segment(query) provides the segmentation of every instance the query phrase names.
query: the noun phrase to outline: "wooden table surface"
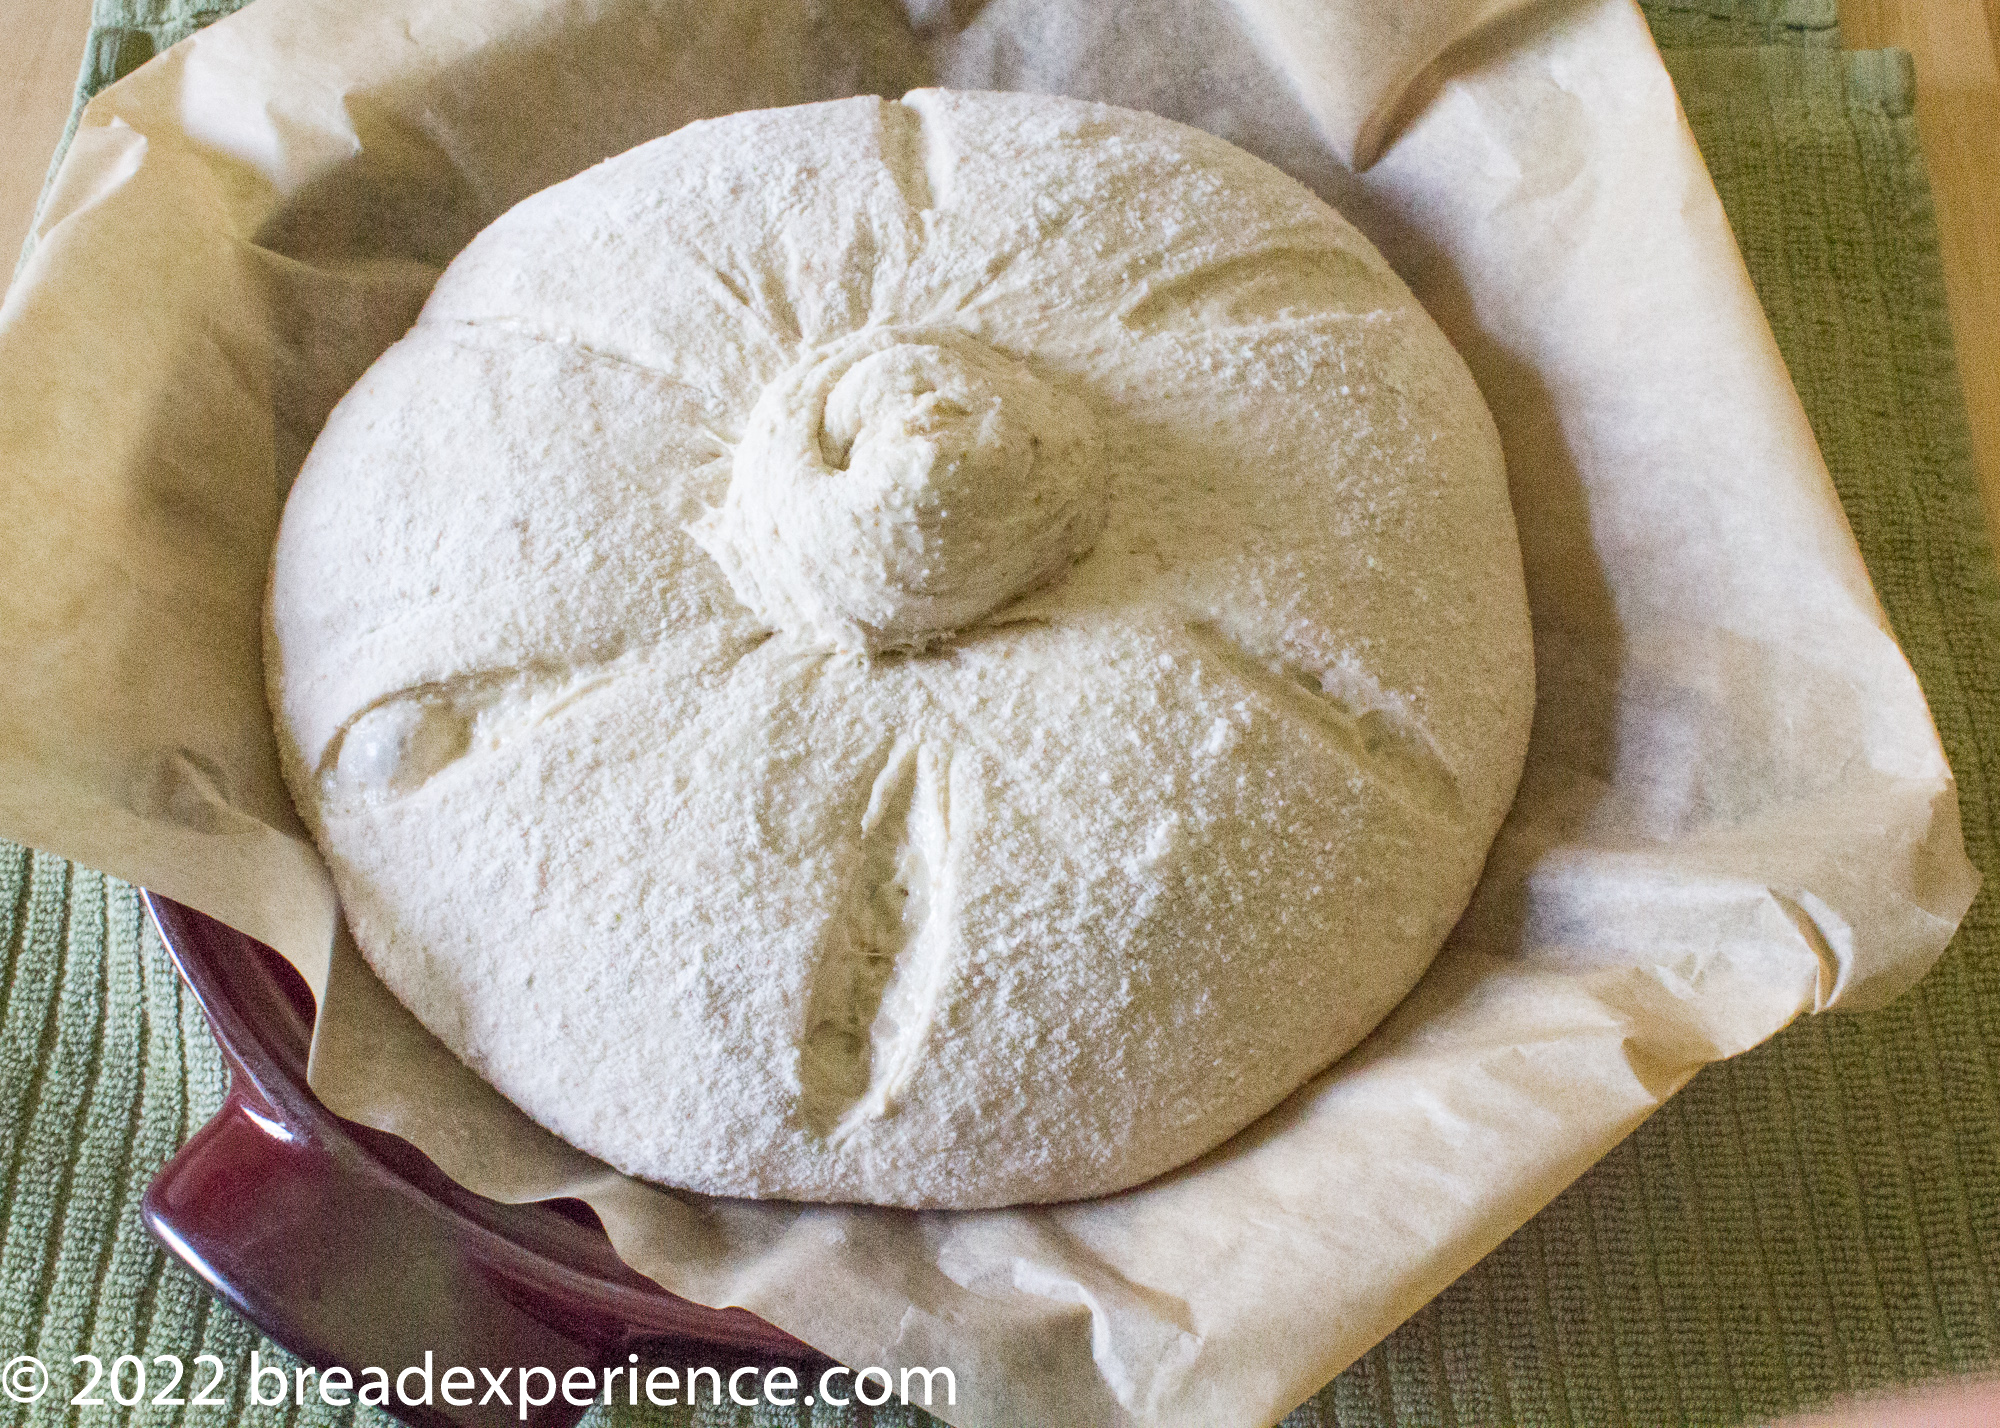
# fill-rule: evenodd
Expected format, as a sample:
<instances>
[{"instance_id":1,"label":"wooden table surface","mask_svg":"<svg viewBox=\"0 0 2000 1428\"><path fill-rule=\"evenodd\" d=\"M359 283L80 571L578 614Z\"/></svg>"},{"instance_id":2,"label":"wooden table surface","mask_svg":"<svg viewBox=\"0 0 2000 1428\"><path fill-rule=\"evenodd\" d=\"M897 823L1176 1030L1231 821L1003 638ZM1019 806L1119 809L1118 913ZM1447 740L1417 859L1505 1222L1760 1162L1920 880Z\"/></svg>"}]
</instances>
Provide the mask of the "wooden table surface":
<instances>
[{"instance_id":1,"label":"wooden table surface","mask_svg":"<svg viewBox=\"0 0 2000 1428\"><path fill-rule=\"evenodd\" d=\"M1914 53L1918 78L1917 121L1932 177L1950 305L1990 531L2000 549L2000 0L1841 0L1844 42L1852 49L1898 45ZM50 155L65 121L89 19L90 0L0 0L0 32L15 37L0 55L0 261L0 272L9 271L27 230Z\"/></svg>"}]
</instances>

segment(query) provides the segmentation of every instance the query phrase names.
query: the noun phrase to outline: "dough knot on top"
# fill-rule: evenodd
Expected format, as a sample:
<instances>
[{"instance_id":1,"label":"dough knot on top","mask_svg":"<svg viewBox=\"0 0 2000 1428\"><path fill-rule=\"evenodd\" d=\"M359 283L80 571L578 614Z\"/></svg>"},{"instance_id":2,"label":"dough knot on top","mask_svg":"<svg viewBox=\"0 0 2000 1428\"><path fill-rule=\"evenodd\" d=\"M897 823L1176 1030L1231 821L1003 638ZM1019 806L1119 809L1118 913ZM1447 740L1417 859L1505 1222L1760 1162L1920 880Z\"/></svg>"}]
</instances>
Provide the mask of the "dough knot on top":
<instances>
[{"instance_id":1,"label":"dough knot on top","mask_svg":"<svg viewBox=\"0 0 2000 1428\"><path fill-rule=\"evenodd\" d=\"M1091 410L1059 380L1044 380L1021 361L956 330L875 327L805 355L766 387L751 412L724 500L687 528L723 571L739 600L765 624L815 645L868 654L927 647L1057 577L1092 546L1105 521L1101 436Z\"/></svg>"}]
</instances>

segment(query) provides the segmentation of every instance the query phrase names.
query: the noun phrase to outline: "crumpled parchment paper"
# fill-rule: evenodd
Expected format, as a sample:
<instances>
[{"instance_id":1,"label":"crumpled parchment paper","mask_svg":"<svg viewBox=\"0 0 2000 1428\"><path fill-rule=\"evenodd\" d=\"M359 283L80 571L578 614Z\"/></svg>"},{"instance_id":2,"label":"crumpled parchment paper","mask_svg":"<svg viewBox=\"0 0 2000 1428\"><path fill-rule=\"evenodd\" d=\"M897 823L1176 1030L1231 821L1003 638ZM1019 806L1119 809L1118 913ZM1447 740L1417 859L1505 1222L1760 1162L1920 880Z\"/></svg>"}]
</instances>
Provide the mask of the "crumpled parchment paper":
<instances>
[{"instance_id":1,"label":"crumpled parchment paper","mask_svg":"<svg viewBox=\"0 0 2000 1428\"><path fill-rule=\"evenodd\" d=\"M1283 1415L1509 1234L1709 1061L1747 1049L1805 1011L1881 1004L1931 965L1972 896L1951 779L1914 678L1892 640L1642 18L1627 0L840 0L771 7L751 0L261 0L154 61L91 104L0 318L0 469L11 519L0 536L0 832L151 886L280 948L321 998L312 1084L335 1111L405 1135L463 1183L502 1200L576 1194L592 1203L628 1262L684 1296L745 1306L845 1362L953 1367L957 1424L1256 1425ZM411 321L443 263L514 200L701 115L923 84L1061 91L1154 110L1231 138L1315 186L1375 238L1466 355L1504 434L1534 613L1540 699L1527 777L1473 905L1421 986L1364 1045L1217 1152L1148 1186L1097 1202L961 1215L709 1200L626 1180L539 1130L463 1068L385 993L340 932L332 888L282 789L262 690L259 611L282 497L332 403Z\"/></svg>"}]
</instances>

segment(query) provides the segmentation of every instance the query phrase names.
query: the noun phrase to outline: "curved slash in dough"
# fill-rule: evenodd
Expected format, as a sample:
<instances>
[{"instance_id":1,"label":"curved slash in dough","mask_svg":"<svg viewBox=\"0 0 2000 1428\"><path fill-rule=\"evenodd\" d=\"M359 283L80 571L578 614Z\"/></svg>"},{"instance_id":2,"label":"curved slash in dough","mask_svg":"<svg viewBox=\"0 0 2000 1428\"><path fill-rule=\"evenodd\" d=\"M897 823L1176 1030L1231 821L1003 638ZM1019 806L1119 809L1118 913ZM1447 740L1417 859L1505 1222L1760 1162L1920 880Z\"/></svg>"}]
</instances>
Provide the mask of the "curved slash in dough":
<instances>
[{"instance_id":1,"label":"curved slash in dough","mask_svg":"<svg viewBox=\"0 0 2000 1428\"><path fill-rule=\"evenodd\" d=\"M891 1116L937 1008L949 963L951 886L949 805L950 757L936 748L898 736L872 785L843 906L828 929L827 943L813 978L799 1063L800 1112L812 1130L837 1146L869 1122Z\"/></svg>"},{"instance_id":2,"label":"curved slash in dough","mask_svg":"<svg viewBox=\"0 0 2000 1428\"><path fill-rule=\"evenodd\" d=\"M897 101L883 106L883 145L885 165L912 213L920 213L936 206L931 168L933 161L930 131L926 128L921 110Z\"/></svg>"},{"instance_id":3,"label":"curved slash in dough","mask_svg":"<svg viewBox=\"0 0 2000 1428\"><path fill-rule=\"evenodd\" d=\"M326 745L315 773L324 806L355 797L376 800L409 794L465 755L494 747L549 719L611 682L624 655L576 670L533 665L476 673L403 689L376 700L347 719ZM374 749L364 765L349 757L349 742L377 722L398 726L383 748Z\"/></svg>"},{"instance_id":4,"label":"curved slash in dough","mask_svg":"<svg viewBox=\"0 0 2000 1428\"><path fill-rule=\"evenodd\" d=\"M462 757L498 748L562 714L581 701L611 686L624 672L647 660L653 647L641 646L572 667L540 662L483 671L401 689L377 699L347 719L328 742L314 774L325 807L358 797L375 802L408 795ZM381 751L382 765L355 779L344 757L350 739L371 720L401 710L409 713L401 749ZM770 636L760 635L747 644L736 663L754 653Z\"/></svg>"},{"instance_id":5,"label":"curved slash in dough","mask_svg":"<svg viewBox=\"0 0 2000 1428\"><path fill-rule=\"evenodd\" d=\"M1211 261L1170 277L1138 284L1118 320L1131 331L1207 331L1281 321L1304 312L1321 316L1342 311L1337 297L1355 285L1347 270L1367 267L1366 260L1344 249L1330 246L1266 249ZM1379 314L1342 312L1341 316L1366 320Z\"/></svg>"},{"instance_id":6,"label":"curved slash in dough","mask_svg":"<svg viewBox=\"0 0 2000 1428\"><path fill-rule=\"evenodd\" d=\"M1464 822L1465 813L1456 778L1421 730L1396 713L1379 707L1358 710L1327 688L1321 674L1297 663L1256 653L1207 621L1192 621L1185 627L1191 640L1268 697L1277 708L1304 716L1332 735L1351 760L1395 798L1418 811L1453 822Z\"/></svg>"}]
</instances>

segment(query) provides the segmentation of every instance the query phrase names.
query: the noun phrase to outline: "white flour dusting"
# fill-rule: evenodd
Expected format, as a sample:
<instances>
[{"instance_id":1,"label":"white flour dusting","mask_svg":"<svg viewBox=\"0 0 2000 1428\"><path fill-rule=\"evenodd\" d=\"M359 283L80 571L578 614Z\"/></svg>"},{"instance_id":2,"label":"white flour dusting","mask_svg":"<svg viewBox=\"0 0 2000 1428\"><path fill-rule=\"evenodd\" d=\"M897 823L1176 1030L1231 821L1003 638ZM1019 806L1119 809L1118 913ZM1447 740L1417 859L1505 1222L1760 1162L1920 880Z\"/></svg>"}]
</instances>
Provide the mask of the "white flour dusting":
<instances>
[{"instance_id":1,"label":"white flour dusting","mask_svg":"<svg viewBox=\"0 0 2000 1428\"><path fill-rule=\"evenodd\" d=\"M1041 96L926 91L707 120L632 151L517 205L451 264L417 324L337 407L291 495L275 553L267 659L286 769L370 964L434 1033L541 1124L625 1171L709 1193L962 1207L1107 1194L1215 1146L1362 1038L1419 976L1466 902L1519 775L1533 699L1527 614L1498 438L1459 359L1367 242L1303 187L1222 141L1151 115Z\"/></svg>"}]
</instances>

